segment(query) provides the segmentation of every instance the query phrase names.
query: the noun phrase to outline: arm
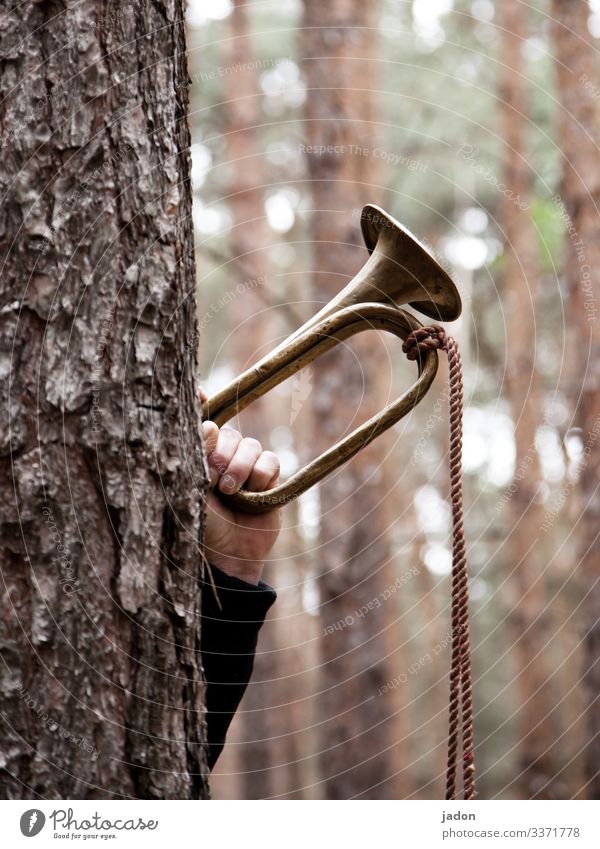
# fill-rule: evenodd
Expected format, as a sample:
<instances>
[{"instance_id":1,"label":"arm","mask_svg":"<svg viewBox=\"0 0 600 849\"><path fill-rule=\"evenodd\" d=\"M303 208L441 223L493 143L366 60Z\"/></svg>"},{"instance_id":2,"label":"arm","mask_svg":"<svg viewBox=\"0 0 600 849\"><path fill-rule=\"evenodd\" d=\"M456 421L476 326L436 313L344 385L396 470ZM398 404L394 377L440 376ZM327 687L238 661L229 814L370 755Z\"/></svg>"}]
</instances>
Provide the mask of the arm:
<instances>
[{"instance_id":1,"label":"arm","mask_svg":"<svg viewBox=\"0 0 600 849\"><path fill-rule=\"evenodd\" d=\"M209 750L208 765L212 769L223 748L227 731L246 689L252 673L258 634L268 610L277 598L275 592L264 583L250 584L228 575L215 567L211 568L221 607L217 604L211 582L205 577L202 593L202 659L206 682L207 734Z\"/></svg>"},{"instance_id":2,"label":"arm","mask_svg":"<svg viewBox=\"0 0 600 849\"><path fill-rule=\"evenodd\" d=\"M209 576L205 575L202 593L202 657L207 687L206 698L209 753L208 761L211 770L222 750L226 733L247 686L252 672L258 634L267 613L276 598L275 592L260 580L265 560L277 537L281 526L281 514L279 509L257 517L232 512L213 494L216 487L227 493L239 490L243 484L255 491L267 489L277 484L279 473L279 461L274 453L262 450L260 443L253 439L243 439L238 432L230 428L219 429L213 422L204 422L203 427L204 442L209 468L211 491L208 498L205 546L219 602Z\"/></svg>"}]
</instances>

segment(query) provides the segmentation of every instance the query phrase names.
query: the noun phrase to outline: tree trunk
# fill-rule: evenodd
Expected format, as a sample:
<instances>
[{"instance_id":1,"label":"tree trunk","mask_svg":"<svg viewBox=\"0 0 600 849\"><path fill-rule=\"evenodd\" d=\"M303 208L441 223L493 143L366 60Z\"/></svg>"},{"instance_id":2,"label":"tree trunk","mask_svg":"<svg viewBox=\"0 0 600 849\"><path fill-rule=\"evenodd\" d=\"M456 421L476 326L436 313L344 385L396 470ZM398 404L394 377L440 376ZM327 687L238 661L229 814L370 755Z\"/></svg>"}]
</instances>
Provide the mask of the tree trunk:
<instances>
[{"instance_id":1,"label":"tree trunk","mask_svg":"<svg viewBox=\"0 0 600 849\"><path fill-rule=\"evenodd\" d=\"M404 793L396 775L403 759L390 756L398 740L394 716L397 693L389 699L381 693L396 672L388 661L390 653L398 644L396 607L393 601L381 602L382 592L394 584L396 575L389 545L390 518L385 500L388 490L385 466L393 435L384 436L320 486L321 520L319 548L312 554L320 571L321 616L320 757L324 794L329 798L394 798ZM305 0L303 60L307 84L307 159L313 205L312 222L314 285L320 303L326 302L344 286L368 258L360 235L360 210L367 201L379 201L379 173L375 130L376 84L375 76L377 4L340 0L327 4L314 0ZM345 430L378 411L386 400L389 379L381 365L386 359L384 344L373 332L351 344L359 364L344 345L314 363L313 408L316 452L330 446ZM371 604L366 615L357 612Z\"/></svg>"},{"instance_id":2,"label":"tree trunk","mask_svg":"<svg viewBox=\"0 0 600 849\"><path fill-rule=\"evenodd\" d=\"M1 87L13 140L3 153L0 176L5 198L0 215L3 262L0 336L3 422L1 453L1 620L3 721L0 790L4 798L203 798L208 795L199 637L204 486L196 386L195 277L189 177L188 86L182 2L144 1L123 6L82 1L64 10L53 3L20 3L10 0L0 22L3 56Z\"/></svg>"},{"instance_id":3,"label":"tree trunk","mask_svg":"<svg viewBox=\"0 0 600 849\"><path fill-rule=\"evenodd\" d=\"M511 621L517 669L516 681L520 705L517 723L519 741L517 779L520 795L530 798L537 794L552 796L550 785L556 774L551 746L557 735L549 710L554 702L549 693L550 680L548 646L550 635L547 627L545 563L538 537L543 517L539 493L541 474L535 445L536 431L540 422L533 336L536 325L535 307L538 295L539 266L536 233L531 220L532 170L527 158L528 94L524 74L522 52L527 33L524 8L518 0L508 0L503 6L503 68L500 91L502 131L504 146L504 183L510 191L502 197L502 218L504 227L506 263L503 284L503 301L510 311L507 323L507 392L515 424L516 470L510 507L511 530L507 545L515 589Z\"/></svg>"},{"instance_id":4,"label":"tree trunk","mask_svg":"<svg viewBox=\"0 0 600 849\"><path fill-rule=\"evenodd\" d=\"M600 799L600 622L597 614L600 609L600 497L598 491L600 464L598 444L600 433L600 341L598 331L598 307L600 295L600 169L598 163L598 94L600 90L596 50L586 25L590 11L588 2L571 3L567 0L552 0L553 33L558 85L561 108L559 120L563 155L562 199L555 199L568 229L566 274L569 296L569 321L577 341L573 348L576 360L575 372L582 383L572 395L576 407L575 418L582 431L583 453L579 482L578 523L578 567L583 589L582 615L580 621L583 645L581 674L586 698L585 794L592 799Z\"/></svg>"},{"instance_id":5,"label":"tree trunk","mask_svg":"<svg viewBox=\"0 0 600 849\"><path fill-rule=\"evenodd\" d=\"M266 258L269 230L265 215L264 198L265 170L258 129L262 121L262 106L246 0L235 0L230 22L231 36L228 59L234 72L229 74L225 109L227 153L231 168L231 179L229 201L233 222L230 246L236 278L245 287L242 294L231 303L232 352L236 373L241 373L266 353L268 317L259 291L265 288L268 265ZM252 679L240 707L241 744L238 748L241 762L244 799L266 799L274 792L271 769L273 754L267 707L269 688L268 681L276 679L273 649L275 629L272 623L260 634ZM243 435L258 438L264 445L268 440L270 426L263 399L259 400L240 414L239 420Z\"/></svg>"}]
</instances>

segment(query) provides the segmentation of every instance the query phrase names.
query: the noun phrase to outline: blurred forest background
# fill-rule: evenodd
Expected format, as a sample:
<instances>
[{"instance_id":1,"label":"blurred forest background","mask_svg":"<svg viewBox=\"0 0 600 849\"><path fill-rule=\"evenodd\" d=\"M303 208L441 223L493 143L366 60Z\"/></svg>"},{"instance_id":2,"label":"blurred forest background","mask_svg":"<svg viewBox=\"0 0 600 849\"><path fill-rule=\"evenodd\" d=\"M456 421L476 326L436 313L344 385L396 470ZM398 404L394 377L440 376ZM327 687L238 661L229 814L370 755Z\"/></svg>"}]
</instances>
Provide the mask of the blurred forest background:
<instances>
[{"instance_id":1,"label":"blurred forest background","mask_svg":"<svg viewBox=\"0 0 600 849\"><path fill-rule=\"evenodd\" d=\"M360 233L360 210L368 201L381 205L424 240L458 283L464 303L461 319L447 326L462 346L466 388L464 459L473 630L476 750L479 798L598 798L600 791L598 573L598 306L600 263L598 127L600 2L453 0L264 0L189 0L188 24L194 200L201 338L201 380L210 395L310 317L352 278L368 257ZM447 370L442 362L434 388L411 415L322 485L285 510L284 530L265 575L280 596L261 635L254 677L212 778L215 798L441 798L443 791L447 718L451 544L448 499ZM341 346L248 410L236 424L280 454L285 476L396 397L415 377L396 340L372 332Z\"/></svg>"}]
</instances>

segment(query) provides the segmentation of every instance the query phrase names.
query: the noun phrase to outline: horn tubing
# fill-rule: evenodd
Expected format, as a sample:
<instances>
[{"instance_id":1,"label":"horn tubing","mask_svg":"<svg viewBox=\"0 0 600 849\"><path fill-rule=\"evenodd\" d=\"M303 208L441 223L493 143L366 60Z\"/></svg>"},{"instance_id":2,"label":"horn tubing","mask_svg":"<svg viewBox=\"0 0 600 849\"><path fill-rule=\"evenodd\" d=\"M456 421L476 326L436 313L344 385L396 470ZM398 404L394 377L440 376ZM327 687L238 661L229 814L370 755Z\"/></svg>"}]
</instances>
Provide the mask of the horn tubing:
<instances>
[{"instance_id":1,"label":"horn tubing","mask_svg":"<svg viewBox=\"0 0 600 849\"><path fill-rule=\"evenodd\" d=\"M202 405L202 420L212 420L220 426L232 418L251 403L342 341L368 329L384 330L404 340L412 332L422 326L413 316L399 308L378 303L364 303L342 309L317 324L294 334L289 344L279 347L269 356L243 374ZM249 514L263 513L291 502L355 455L414 408L427 392L437 372L438 359L436 350L430 350L420 357L418 364L418 379L407 392L314 460L288 478L284 483L264 492L250 492L242 490L232 495L226 495L217 490L218 497L233 510Z\"/></svg>"}]
</instances>

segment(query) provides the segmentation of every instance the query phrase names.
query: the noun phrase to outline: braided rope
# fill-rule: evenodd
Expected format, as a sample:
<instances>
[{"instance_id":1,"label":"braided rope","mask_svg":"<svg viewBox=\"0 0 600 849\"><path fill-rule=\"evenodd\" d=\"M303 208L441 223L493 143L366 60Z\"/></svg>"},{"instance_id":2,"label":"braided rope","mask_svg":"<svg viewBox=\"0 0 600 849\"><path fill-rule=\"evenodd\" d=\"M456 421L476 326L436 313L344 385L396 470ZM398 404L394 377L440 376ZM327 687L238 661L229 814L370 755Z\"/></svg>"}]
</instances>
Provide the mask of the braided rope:
<instances>
[{"instance_id":1,"label":"braided rope","mask_svg":"<svg viewBox=\"0 0 600 849\"><path fill-rule=\"evenodd\" d=\"M448 750L446 780L446 800L455 798L460 717L462 711L462 724L460 728L463 765L463 798L468 801L475 798L475 770L473 748L473 717L471 655L469 630L468 575L463 513L462 482L462 447L463 385L461 358L457 343L440 326L428 326L413 331L404 342L403 349L409 360L418 360L421 351L436 349L446 351L449 366L450 418L450 491L453 526L451 627L452 631L452 651L450 675Z\"/></svg>"}]
</instances>

